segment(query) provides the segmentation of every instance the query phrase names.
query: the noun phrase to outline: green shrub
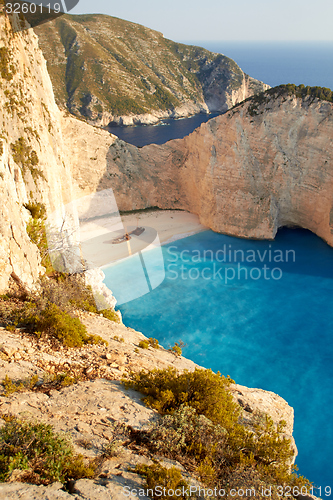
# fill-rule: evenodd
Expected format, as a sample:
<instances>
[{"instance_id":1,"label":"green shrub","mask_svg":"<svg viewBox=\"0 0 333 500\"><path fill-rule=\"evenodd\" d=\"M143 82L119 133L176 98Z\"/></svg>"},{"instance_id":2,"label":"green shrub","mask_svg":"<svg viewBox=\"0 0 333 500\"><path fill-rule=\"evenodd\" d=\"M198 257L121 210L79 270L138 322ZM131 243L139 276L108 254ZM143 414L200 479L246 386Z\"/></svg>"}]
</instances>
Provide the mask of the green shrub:
<instances>
[{"instance_id":1,"label":"green shrub","mask_svg":"<svg viewBox=\"0 0 333 500\"><path fill-rule=\"evenodd\" d=\"M40 177L45 179L43 172L36 168L39 163L39 160L36 151L32 150L31 146L27 144L27 143L24 137L20 137L18 140L11 144L11 148L13 159L21 168L24 175L28 168L34 180Z\"/></svg>"},{"instance_id":2,"label":"green shrub","mask_svg":"<svg viewBox=\"0 0 333 500\"><path fill-rule=\"evenodd\" d=\"M189 485L182 477L181 473L177 468L173 467L169 468L163 467L157 463L152 465L137 465L135 471L139 474L145 477L146 482L145 486L149 491L149 496L154 499L171 500L176 500L180 498L188 498L188 495L182 493L188 491ZM181 490L182 495L176 495L175 490ZM169 495L168 492L172 493L173 490L174 494ZM164 492L164 487L165 489L165 495Z\"/></svg>"},{"instance_id":3,"label":"green shrub","mask_svg":"<svg viewBox=\"0 0 333 500\"><path fill-rule=\"evenodd\" d=\"M149 440L153 449L158 452L171 458L179 459L182 456L193 457L199 462L214 458L218 451L222 452L226 438L227 431L221 426L214 423L209 419L203 415L198 415L194 408L186 405L182 405L171 415L165 415L163 418L152 425L149 432Z\"/></svg>"},{"instance_id":4,"label":"green shrub","mask_svg":"<svg viewBox=\"0 0 333 500\"><path fill-rule=\"evenodd\" d=\"M3 395L7 397L14 393L19 392L23 392L29 390L31 390L37 384L38 380L38 376L36 375L32 376L32 377L22 381L13 381L7 374L1 383L3 385L4 389L4 393Z\"/></svg>"},{"instance_id":5,"label":"green shrub","mask_svg":"<svg viewBox=\"0 0 333 500\"><path fill-rule=\"evenodd\" d=\"M216 483L217 477L217 473L213 465L211 460L208 458L204 458L206 459L202 461L197 468L197 473L200 479L200 480L204 485L209 487L214 485Z\"/></svg>"},{"instance_id":6,"label":"green shrub","mask_svg":"<svg viewBox=\"0 0 333 500\"><path fill-rule=\"evenodd\" d=\"M145 340L141 340L143 341L140 341L138 345L140 347L138 348L147 349L149 348L149 342Z\"/></svg>"},{"instance_id":7,"label":"green shrub","mask_svg":"<svg viewBox=\"0 0 333 500\"><path fill-rule=\"evenodd\" d=\"M57 389L61 389L61 388L70 386L74 384L78 383L79 379L78 377L74 377L69 374L70 373L63 372L53 375L50 381L42 384L40 389L44 389L46 385L51 387L52 388Z\"/></svg>"},{"instance_id":8,"label":"green shrub","mask_svg":"<svg viewBox=\"0 0 333 500\"><path fill-rule=\"evenodd\" d=\"M36 202L38 203L28 203L24 204L24 206L30 213L32 218L35 219L44 219L46 215L46 209L44 204L40 203Z\"/></svg>"},{"instance_id":9,"label":"green shrub","mask_svg":"<svg viewBox=\"0 0 333 500\"><path fill-rule=\"evenodd\" d=\"M159 341L156 339L151 337L147 340L149 341L149 345L154 348L157 349L159 349Z\"/></svg>"},{"instance_id":10,"label":"green shrub","mask_svg":"<svg viewBox=\"0 0 333 500\"><path fill-rule=\"evenodd\" d=\"M44 220L40 218L31 218L27 225L26 231L31 241L36 244L40 253L41 257L41 261L46 270L46 274L50 274L54 272L54 270L49 256L47 239L45 225Z\"/></svg>"},{"instance_id":11,"label":"green shrub","mask_svg":"<svg viewBox=\"0 0 333 500\"><path fill-rule=\"evenodd\" d=\"M27 303L23 309L16 311L13 316L17 325L29 327L29 329L40 337L45 335L50 338L54 338L67 347L80 347L85 344L107 343L101 337L94 335L88 335L86 328L78 318L74 318L62 310L54 303L47 303L45 307L41 308L35 303Z\"/></svg>"},{"instance_id":12,"label":"green shrub","mask_svg":"<svg viewBox=\"0 0 333 500\"><path fill-rule=\"evenodd\" d=\"M89 335L87 333L86 327L82 324L78 318L74 318L60 309L54 304L49 304L37 317L33 318L35 325L35 330L39 335L46 334L51 337L54 337L67 347L80 347L84 344L91 344L103 342L101 337Z\"/></svg>"},{"instance_id":13,"label":"green shrub","mask_svg":"<svg viewBox=\"0 0 333 500\"><path fill-rule=\"evenodd\" d=\"M7 324L5 328L7 331L11 332L15 332L16 330L16 326L13 324Z\"/></svg>"},{"instance_id":14,"label":"green shrub","mask_svg":"<svg viewBox=\"0 0 333 500\"><path fill-rule=\"evenodd\" d=\"M8 81L12 80L13 77L16 72L16 71L15 67L11 64L11 61L9 49L5 47L1 47L0 50L0 70L1 78L2 78Z\"/></svg>"},{"instance_id":15,"label":"green shrub","mask_svg":"<svg viewBox=\"0 0 333 500\"><path fill-rule=\"evenodd\" d=\"M108 309L105 309L98 311L100 315L101 313L105 318L115 322L117 323L121 323L119 316L118 316L114 310Z\"/></svg>"},{"instance_id":16,"label":"green shrub","mask_svg":"<svg viewBox=\"0 0 333 500\"><path fill-rule=\"evenodd\" d=\"M68 347L77 347L87 344L108 343L98 335L88 335L86 328L78 318L72 317L77 304L94 309L94 298L90 288L84 286L83 280L78 276L71 276L58 273L53 275L53 278L43 278L40 282L41 287L38 295L31 294L18 297L3 297L0 301L0 319L3 325L9 330L14 330L18 327L23 327L31 333L35 333L40 337L45 335L56 339Z\"/></svg>"},{"instance_id":17,"label":"green shrub","mask_svg":"<svg viewBox=\"0 0 333 500\"><path fill-rule=\"evenodd\" d=\"M13 471L18 470L22 471L18 479L25 482L31 482L37 484L48 484L57 481L64 482L69 479L76 479L84 477L90 478L94 476L96 468L93 463L86 465L82 456L74 454L73 446L67 437L54 432L51 426L43 423L33 423L21 421L15 418L9 418L0 430L0 482L8 481Z\"/></svg>"},{"instance_id":18,"label":"green shrub","mask_svg":"<svg viewBox=\"0 0 333 500\"><path fill-rule=\"evenodd\" d=\"M174 353L175 355L180 357L182 355L182 351L185 346L185 344L180 340L179 342L175 342L174 346L169 348L169 351Z\"/></svg>"},{"instance_id":19,"label":"green shrub","mask_svg":"<svg viewBox=\"0 0 333 500\"><path fill-rule=\"evenodd\" d=\"M170 413L179 408L183 403L194 408L198 414L202 414L214 422L228 428L234 425L238 420L240 409L238 405L234 402L230 393L227 389L231 382L229 378L222 377L220 373L215 374L211 370L201 369L196 369L192 372L186 370L182 373L178 373L174 367L160 370L155 369L151 371L142 371L136 374L132 373L129 380L126 385L132 387L147 396L144 400L149 406L159 411L162 415Z\"/></svg>"},{"instance_id":20,"label":"green shrub","mask_svg":"<svg viewBox=\"0 0 333 500\"><path fill-rule=\"evenodd\" d=\"M31 377L23 380L13 381L7 374L1 383L4 388L3 396L7 397L16 392L36 391L45 393L51 390L59 390L63 388L77 383L80 381L80 377L74 376L67 372L61 372L51 375L45 372L43 379L39 382L38 375L34 375Z\"/></svg>"}]
</instances>

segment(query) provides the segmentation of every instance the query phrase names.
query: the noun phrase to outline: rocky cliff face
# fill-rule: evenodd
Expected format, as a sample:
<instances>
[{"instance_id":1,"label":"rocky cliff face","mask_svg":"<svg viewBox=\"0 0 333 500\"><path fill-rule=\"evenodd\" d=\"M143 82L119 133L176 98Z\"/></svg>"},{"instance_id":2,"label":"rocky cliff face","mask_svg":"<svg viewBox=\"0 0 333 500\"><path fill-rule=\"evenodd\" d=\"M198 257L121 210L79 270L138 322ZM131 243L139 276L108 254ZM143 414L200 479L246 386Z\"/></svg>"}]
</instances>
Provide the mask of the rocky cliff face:
<instances>
[{"instance_id":1,"label":"rocky cliff face","mask_svg":"<svg viewBox=\"0 0 333 500\"><path fill-rule=\"evenodd\" d=\"M2 105L0 112L2 123L0 143L0 180L1 184L0 229L0 292L7 288L9 279L13 278L27 288L32 288L43 269L37 247L30 239L27 233L30 214L25 206L44 205L48 214L73 199L69 160L66 154L61 127L61 114L55 102L51 83L43 56L38 46L38 39L31 29L13 34L8 18L0 12L0 56L1 60L0 75L0 97ZM20 22L18 18L12 22Z\"/></svg>"},{"instance_id":2,"label":"rocky cliff face","mask_svg":"<svg viewBox=\"0 0 333 500\"><path fill-rule=\"evenodd\" d=\"M1 243L0 266L0 290L5 289L10 275L30 288L42 270L38 251L27 235L26 226L30 215L24 204L42 203L50 210L57 206L64 195L70 196L67 171L64 165L64 151L59 124L59 111L54 101L52 88L47 72L45 62L38 47L37 38L31 30L13 34L8 19L1 13L0 20L1 86L0 88L2 131L1 139L0 174L2 186L1 203L1 220L0 235Z\"/></svg>"},{"instance_id":3,"label":"rocky cliff face","mask_svg":"<svg viewBox=\"0 0 333 500\"><path fill-rule=\"evenodd\" d=\"M203 48L176 43L164 38L162 34L137 24L104 15L93 15L71 16L66 16L35 28L40 40L40 46L47 60L49 70L58 104L72 113L98 126L106 126L111 123L128 125L156 123L163 118L179 118L201 112L218 111L225 111L231 106L249 96L265 90L268 86L244 74L234 61L223 55L210 52Z\"/></svg>"},{"instance_id":4,"label":"rocky cliff face","mask_svg":"<svg viewBox=\"0 0 333 500\"><path fill-rule=\"evenodd\" d=\"M273 89L259 98L254 98L201 126L185 139L171 141L161 146L153 145L137 148L117 140L109 147L106 171L90 177L88 190L103 189L111 186L115 191L120 210L132 210L153 206L184 209L199 215L202 223L216 231L247 238L272 239L280 226L298 226L309 229L333 246L333 171L332 167L333 147L333 104L310 96L301 97L282 91ZM78 164L75 171L81 171Z\"/></svg>"},{"instance_id":5,"label":"rocky cliff face","mask_svg":"<svg viewBox=\"0 0 333 500\"><path fill-rule=\"evenodd\" d=\"M2 101L1 178L4 187L1 210L1 290L6 289L10 275L30 288L42 270L37 249L25 232L29 214L24 205L42 202L49 212L76 197L111 187L115 191L120 211L152 207L185 209L200 216L201 222L214 230L242 237L259 238L273 238L280 226L300 226L311 230L333 245L332 166L333 146L332 103L309 96L299 97L288 91L269 90L260 97L255 97L203 125L186 138L169 142L161 146L154 145L138 148L124 143L105 131L91 127L83 122L61 115L55 103L46 65L37 43L37 39L31 30L12 35L7 19L1 15L1 97ZM71 182L72 172L74 177L74 191ZM246 96L246 85L242 91Z\"/></svg>"}]
</instances>

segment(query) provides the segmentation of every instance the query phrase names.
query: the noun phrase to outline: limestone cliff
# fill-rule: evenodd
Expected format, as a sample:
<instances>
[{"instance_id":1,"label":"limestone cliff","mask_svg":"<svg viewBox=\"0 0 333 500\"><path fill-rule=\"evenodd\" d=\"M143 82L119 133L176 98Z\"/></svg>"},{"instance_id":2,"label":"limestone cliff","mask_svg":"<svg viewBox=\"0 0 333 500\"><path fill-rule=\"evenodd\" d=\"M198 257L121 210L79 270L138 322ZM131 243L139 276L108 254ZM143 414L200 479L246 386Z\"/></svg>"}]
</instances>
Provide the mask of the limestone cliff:
<instances>
[{"instance_id":1,"label":"limestone cliff","mask_svg":"<svg viewBox=\"0 0 333 500\"><path fill-rule=\"evenodd\" d=\"M176 43L165 38L161 33L140 25L105 15L89 15L71 16L67 15L36 28L40 41L40 46L46 58L55 93L57 103L63 108L95 125L122 124L126 125L155 123L164 118L189 116L199 112L224 111L249 96L267 89L267 85L246 75L233 60L221 54L213 53L203 48Z\"/></svg>"},{"instance_id":2,"label":"limestone cliff","mask_svg":"<svg viewBox=\"0 0 333 500\"><path fill-rule=\"evenodd\" d=\"M31 215L24 205L43 204L48 212L72 199L70 171L67 166L67 161L60 127L61 119L60 111L55 103L52 88L45 61L38 46L38 39L31 29L13 34L8 18L1 13L0 18L0 54L1 58L0 79L1 118L2 124L0 147L0 180L2 184L0 214L0 291L6 290L10 276L28 288L32 288L43 269L37 247L30 239L27 233L27 225ZM13 22L20 22L18 18Z\"/></svg>"},{"instance_id":3,"label":"limestone cliff","mask_svg":"<svg viewBox=\"0 0 333 500\"><path fill-rule=\"evenodd\" d=\"M1 205L1 223L0 236L1 240L0 273L1 279L0 286L2 290L6 287L9 276L14 276L30 288L41 271L39 254L35 245L31 243L26 232L26 224L30 215L23 205L30 202L44 203L49 207L55 204L61 193L60 177L64 177L63 150L60 135L58 116L59 112L52 97L52 91L45 65L38 48L37 38L30 30L13 35L8 19L1 14L0 20L1 40L1 86L0 91L2 128L0 165L2 186Z\"/></svg>"},{"instance_id":4,"label":"limestone cliff","mask_svg":"<svg viewBox=\"0 0 333 500\"><path fill-rule=\"evenodd\" d=\"M153 206L184 209L199 215L202 223L216 231L247 238L272 239L280 226L298 226L309 229L333 246L333 171L332 167L333 149L333 103L309 95L299 96L283 87L269 90L259 98L252 98L224 114L202 125L186 138L171 141L161 146L153 145L137 148L118 140L111 145L107 157L107 170L100 169L84 188L90 190L102 189L110 187L114 188L120 210L132 210ZM80 169L78 164L74 169L76 177Z\"/></svg>"}]
</instances>

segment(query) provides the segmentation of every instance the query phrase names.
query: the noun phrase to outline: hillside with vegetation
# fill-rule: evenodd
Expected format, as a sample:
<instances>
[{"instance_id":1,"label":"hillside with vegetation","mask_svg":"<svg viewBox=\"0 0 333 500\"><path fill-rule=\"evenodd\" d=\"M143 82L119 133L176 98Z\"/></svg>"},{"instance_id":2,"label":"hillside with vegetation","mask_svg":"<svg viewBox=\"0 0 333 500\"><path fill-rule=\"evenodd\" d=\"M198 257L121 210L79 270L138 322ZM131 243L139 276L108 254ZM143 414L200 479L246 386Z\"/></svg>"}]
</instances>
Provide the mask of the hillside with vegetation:
<instances>
[{"instance_id":1,"label":"hillside with vegetation","mask_svg":"<svg viewBox=\"0 0 333 500\"><path fill-rule=\"evenodd\" d=\"M185 116L202 111L225 111L233 105L247 97L266 89L266 85L245 75L233 60L223 55L210 52L203 48L176 43L167 39L160 33L140 25L105 15L81 15L75 16L65 15L58 19L36 28L40 46L46 59L57 102L61 107L66 108L73 114L95 122L108 122L127 115L142 115L159 113L163 116Z\"/></svg>"}]
</instances>

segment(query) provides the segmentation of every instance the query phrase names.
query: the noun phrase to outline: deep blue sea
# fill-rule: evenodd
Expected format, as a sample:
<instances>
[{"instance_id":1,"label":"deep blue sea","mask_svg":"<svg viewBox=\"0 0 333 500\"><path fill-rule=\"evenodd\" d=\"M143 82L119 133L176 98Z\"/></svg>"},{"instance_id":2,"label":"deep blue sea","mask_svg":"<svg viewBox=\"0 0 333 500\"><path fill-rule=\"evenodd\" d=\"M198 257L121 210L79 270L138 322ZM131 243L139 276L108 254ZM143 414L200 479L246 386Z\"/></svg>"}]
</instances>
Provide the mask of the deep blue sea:
<instances>
[{"instance_id":1,"label":"deep blue sea","mask_svg":"<svg viewBox=\"0 0 333 500\"><path fill-rule=\"evenodd\" d=\"M207 231L177 241L162 247L166 274L164 282L153 291L120 307L125 324L159 340L165 348L182 339L186 344L183 354L201 365L230 376L239 384L273 391L285 399L295 410L294 436L299 450L297 462L301 473L320 486L332 486L333 468L331 457L333 434L331 419L333 408L333 310L332 306L333 286L333 249L309 231L285 229L279 231L275 241L254 241L235 238ZM124 261L114 267L105 268L106 282L116 296L124 281L130 281L133 270L129 261Z\"/></svg>"},{"instance_id":2,"label":"deep blue sea","mask_svg":"<svg viewBox=\"0 0 333 500\"><path fill-rule=\"evenodd\" d=\"M302 83L306 85L327 87L333 90L333 41L327 42L304 42L300 41L284 42L267 41L261 42L227 41L223 42L187 41L186 43L201 46L211 51L221 53L233 59L245 73L273 87L282 84L293 83L298 85Z\"/></svg>"},{"instance_id":3,"label":"deep blue sea","mask_svg":"<svg viewBox=\"0 0 333 500\"><path fill-rule=\"evenodd\" d=\"M333 409L333 249L313 234L304 230L282 229L274 242L242 240L207 231L178 241L163 247L166 277L162 284L150 293L119 307L125 323L149 336L155 337L166 347L181 339L187 344L184 354L202 366L230 375L238 383L275 392L288 401L295 411L294 436L300 453L296 461L300 473L306 476L318 486L333 486L333 468L331 454L333 435L331 420ZM285 83L325 86L333 89L333 43L312 43L198 42L193 43L224 54L234 59L246 73L273 86ZM172 121L167 125L155 127L129 127L120 129L123 139L141 146L153 142L162 143L172 138L182 137L191 131L193 124L200 125L203 114L188 120ZM131 264L125 261L105 270L106 282L117 298L124 279L131 280ZM253 251L260 252L254 262L244 262L241 252L229 262L220 262L223 249L244 251L244 257ZM205 250L213 253L213 261L204 255ZM282 257L285 261L288 250L296 254L288 254L288 262L278 262ZM150 257L154 263L153 250ZM188 123L190 129L184 133Z\"/></svg>"},{"instance_id":4,"label":"deep blue sea","mask_svg":"<svg viewBox=\"0 0 333 500\"><path fill-rule=\"evenodd\" d=\"M138 147L141 147L151 143L158 144L163 144L168 141L174 139L183 138L191 133L203 123L208 121L210 119L219 115L219 113L215 113L207 114L201 113L185 119L169 119L163 120L159 125L135 126L107 127L109 131L123 140Z\"/></svg>"}]
</instances>

